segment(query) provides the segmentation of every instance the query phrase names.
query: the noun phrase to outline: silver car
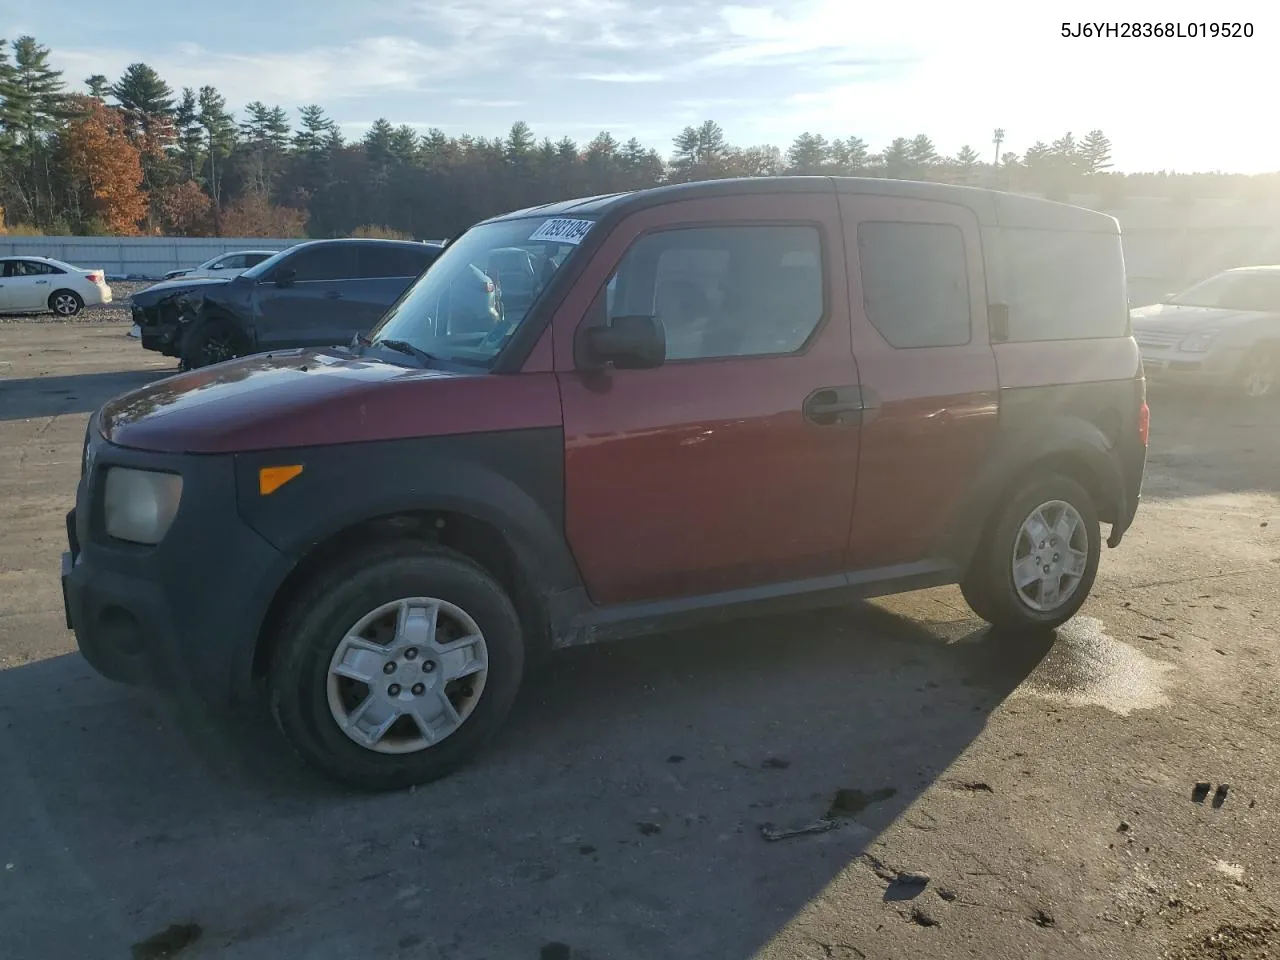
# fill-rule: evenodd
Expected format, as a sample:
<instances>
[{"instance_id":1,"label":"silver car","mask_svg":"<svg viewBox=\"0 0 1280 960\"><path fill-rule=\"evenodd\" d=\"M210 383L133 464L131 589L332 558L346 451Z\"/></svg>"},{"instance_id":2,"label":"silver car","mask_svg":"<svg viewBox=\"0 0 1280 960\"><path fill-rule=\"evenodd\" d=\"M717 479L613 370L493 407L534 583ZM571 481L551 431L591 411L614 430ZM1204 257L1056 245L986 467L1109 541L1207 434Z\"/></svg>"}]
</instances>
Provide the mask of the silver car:
<instances>
[{"instance_id":1,"label":"silver car","mask_svg":"<svg viewBox=\"0 0 1280 960\"><path fill-rule=\"evenodd\" d=\"M1141 350L1146 376L1150 382L1207 386L1225 389L1245 398L1255 400L1275 396L1280 389L1277 379L1280 368L1280 266L1255 266L1226 270L1156 304L1131 310L1132 332Z\"/></svg>"}]
</instances>

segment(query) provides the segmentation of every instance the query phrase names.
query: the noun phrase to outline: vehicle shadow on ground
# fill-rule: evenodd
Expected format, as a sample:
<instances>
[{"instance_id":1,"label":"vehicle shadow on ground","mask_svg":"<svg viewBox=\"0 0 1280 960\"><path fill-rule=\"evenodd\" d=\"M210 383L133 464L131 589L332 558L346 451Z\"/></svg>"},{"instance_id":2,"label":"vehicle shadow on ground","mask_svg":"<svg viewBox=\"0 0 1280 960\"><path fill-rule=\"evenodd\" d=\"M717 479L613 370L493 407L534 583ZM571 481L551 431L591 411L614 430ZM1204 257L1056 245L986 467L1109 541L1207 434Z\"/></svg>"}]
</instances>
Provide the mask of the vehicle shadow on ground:
<instances>
[{"instance_id":1,"label":"vehicle shadow on ground","mask_svg":"<svg viewBox=\"0 0 1280 960\"><path fill-rule=\"evenodd\" d=\"M154 369L86 373L73 375L10 379L0 378L0 420L29 419L92 412L116 396L174 374L176 370Z\"/></svg>"},{"instance_id":2,"label":"vehicle shadow on ground","mask_svg":"<svg viewBox=\"0 0 1280 960\"><path fill-rule=\"evenodd\" d=\"M929 627L870 606L756 621L555 655L533 671L504 732L481 759L448 779L398 794L354 795L317 778L293 759L256 708L224 723L101 680L75 655L0 671L0 740L16 788L0 804L15 833L1 859L12 862L17 900L0 910L0 939L16 937L17 956L103 955L104 941L126 945L175 924L199 924L200 951L226 958L399 956L532 958L566 943L575 959L748 957L787 924L966 751L995 707L1046 657L1052 638L1011 645L969 620ZM826 813L839 790L848 816L835 831L768 843L761 826L812 822Z\"/></svg>"},{"instance_id":3,"label":"vehicle shadow on ground","mask_svg":"<svg viewBox=\"0 0 1280 960\"><path fill-rule=\"evenodd\" d=\"M1250 402L1223 397L1208 391L1149 388L1149 402L1151 409L1151 433L1143 495L1170 498L1251 491L1280 492L1280 451L1273 438L1280 435L1280 396L1267 401Z\"/></svg>"}]
</instances>

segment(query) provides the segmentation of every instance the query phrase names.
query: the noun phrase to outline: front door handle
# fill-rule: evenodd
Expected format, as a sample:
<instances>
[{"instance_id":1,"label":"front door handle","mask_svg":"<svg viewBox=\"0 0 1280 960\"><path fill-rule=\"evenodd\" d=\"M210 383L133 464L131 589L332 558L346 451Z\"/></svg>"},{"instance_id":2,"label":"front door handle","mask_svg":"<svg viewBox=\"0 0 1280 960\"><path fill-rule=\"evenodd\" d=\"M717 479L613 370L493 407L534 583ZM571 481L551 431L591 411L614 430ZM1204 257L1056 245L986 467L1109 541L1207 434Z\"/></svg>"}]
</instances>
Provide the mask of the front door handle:
<instances>
[{"instance_id":1,"label":"front door handle","mask_svg":"<svg viewBox=\"0 0 1280 960\"><path fill-rule=\"evenodd\" d=\"M335 290L331 290L326 292L326 297L334 300L343 298L341 292Z\"/></svg>"},{"instance_id":2,"label":"front door handle","mask_svg":"<svg viewBox=\"0 0 1280 960\"><path fill-rule=\"evenodd\" d=\"M46 285L50 282L46 280L36 280L35 283L37 285Z\"/></svg>"},{"instance_id":3,"label":"front door handle","mask_svg":"<svg viewBox=\"0 0 1280 960\"><path fill-rule=\"evenodd\" d=\"M803 405L804 416L809 422L819 425L837 425L861 422L862 414L866 407L861 388L857 386L836 386L817 389L807 397Z\"/></svg>"}]
</instances>

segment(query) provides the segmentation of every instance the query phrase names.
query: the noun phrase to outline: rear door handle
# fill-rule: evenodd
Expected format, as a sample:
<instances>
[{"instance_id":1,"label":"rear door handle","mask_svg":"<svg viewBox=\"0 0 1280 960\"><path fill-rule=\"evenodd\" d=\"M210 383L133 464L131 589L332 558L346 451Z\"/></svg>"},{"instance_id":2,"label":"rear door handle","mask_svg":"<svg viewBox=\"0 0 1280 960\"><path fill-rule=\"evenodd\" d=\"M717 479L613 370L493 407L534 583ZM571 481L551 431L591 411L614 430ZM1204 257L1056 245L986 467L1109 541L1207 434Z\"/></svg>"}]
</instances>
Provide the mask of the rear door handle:
<instances>
[{"instance_id":1,"label":"rear door handle","mask_svg":"<svg viewBox=\"0 0 1280 960\"><path fill-rule=\"evenodd\" d=\"M35 283L37 285L46 285L50 282L46 280L36 280Z\"/></svg>"},{"instance_id":2,"label":"rear door handle","mask_svg":"<svg viewBox=\"0 0 1280 960\"><path fill-rule=\"evenodd\" d=\"M837 425L861 422L862 414L866 407L861 388L857 386L839 386L822 388L811 393L803 403L804 416L809 422L819 425Z\"/></svg>"}]
</instances>

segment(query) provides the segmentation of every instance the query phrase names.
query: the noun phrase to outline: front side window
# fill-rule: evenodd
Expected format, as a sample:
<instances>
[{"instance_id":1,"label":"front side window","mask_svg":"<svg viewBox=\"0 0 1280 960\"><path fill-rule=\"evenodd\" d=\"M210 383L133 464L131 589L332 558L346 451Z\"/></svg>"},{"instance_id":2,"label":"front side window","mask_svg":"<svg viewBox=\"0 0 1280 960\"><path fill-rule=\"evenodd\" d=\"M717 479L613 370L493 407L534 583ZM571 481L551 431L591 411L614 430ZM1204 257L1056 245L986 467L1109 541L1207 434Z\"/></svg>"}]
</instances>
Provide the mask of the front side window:
<instances>
[{"instance_id":1,"label":"front side window","mask_svg":"<svg viewBox=\"0 0 1280 960\"><path fill-rule=\"evenodd\" d=\"M244 255L230 255L219 260L215 265L215 269L243 269L246 265L245 259Z\"/></svg>"},{"instance_id":2,"label":"front side window","mask_svg":"<svg viewBox=\"0 0 1280 960\"><path fill-rule=\"evenodd\" d=\"M825 311L821 239L817 228L805 225L748 225L674 229L645 234L628 251L605 289L608 318L630 315L657 316L665 329L668 361L787 354L800 350L819 325Z\"/></svg>"},{"instance_id":3,"label":"front side window","mask_svg":"<svg viewBox=\"0 0 1280 960\"><path fill-rule=\"evenodd\" d=\"M858 224L858 246L864 306L868 319L889 345L898 348L956 346L969 343L971 336L971 313L968 269L962 232L954 225L910 222L869 221Z\"/></svg>"},{"instance_id":4,"label":"front side window","mask_svg":"<svg viewBox=\"0 0 1280 960\"><path fill-rule=\"evenodd\" d=\"M305 248L296 252L294 256L288 259L287 266L295 271L294 281L299 282L344 280L358 277L358 268L355 250L349 244L338 244L319 245Z\"/></svg>"},{"instance_id":5,"label":"front side window","mask_svg":"<svg viewBox=\"0 0 1280 960\"><path fill-rule=\"evenodd\" d=\"M42 276L63 272L49 265L38 261L21 260L12 262L14 271L9 275L17 277L24 276Z\"/></svg>"},{"instance_id":6,"label":"front side window","mask_svg":"<svg viewBox=\"0 0 1280 960\"><path fill-rule=\"evenodd\" d=\"M371 340L400 340L441 359L488 368L515 331L524 323L548 282L577 251L594 222L583 218L528 218L477 225L447 247L389 311L371 333Z\"/></svg>"}]
</instances>

